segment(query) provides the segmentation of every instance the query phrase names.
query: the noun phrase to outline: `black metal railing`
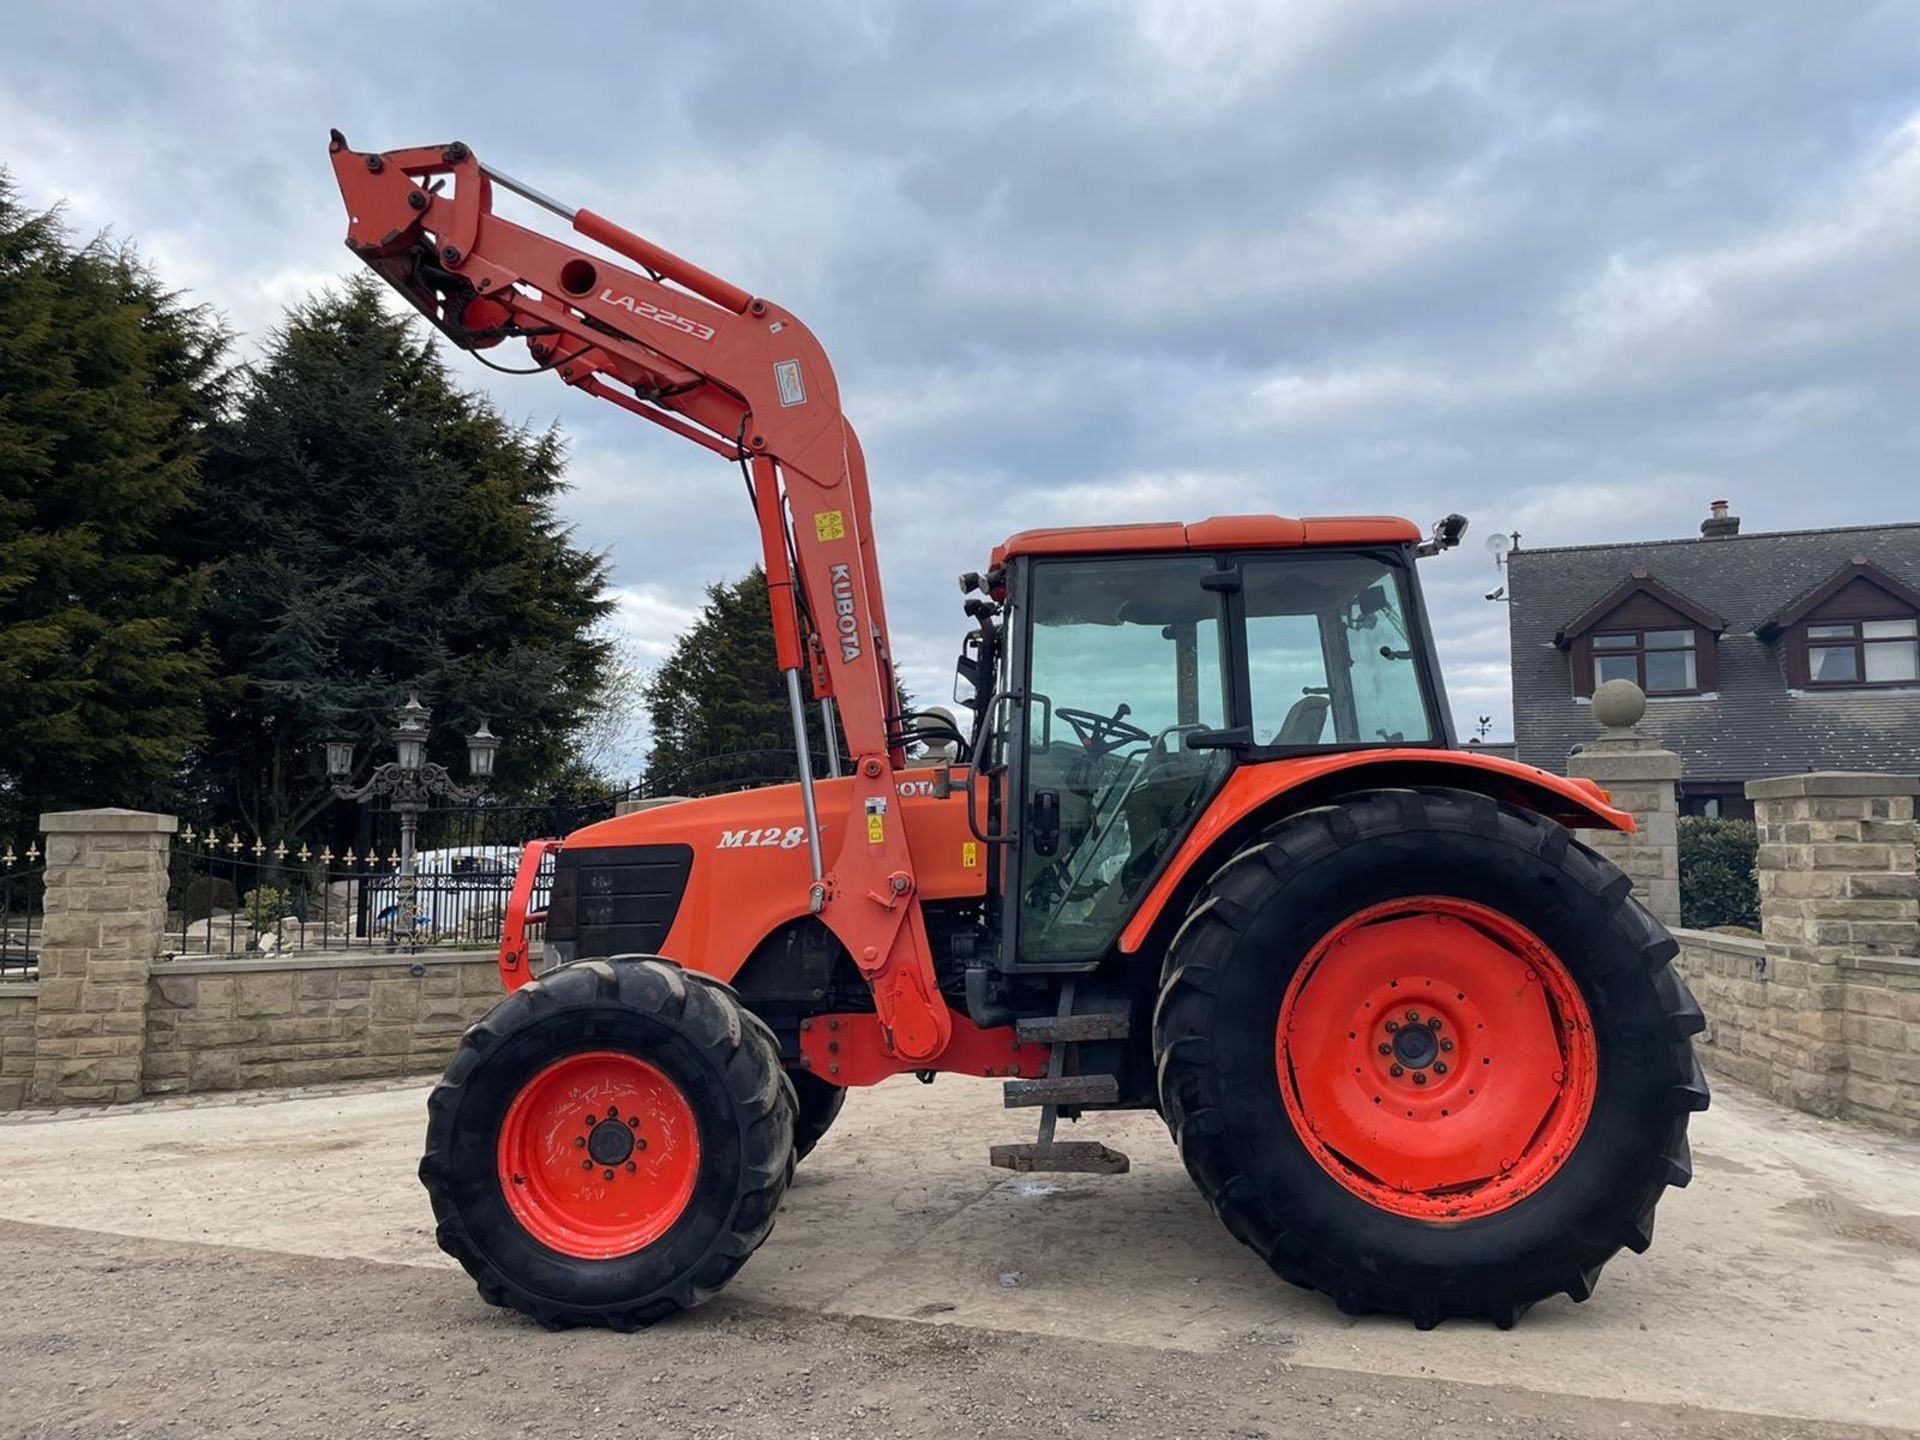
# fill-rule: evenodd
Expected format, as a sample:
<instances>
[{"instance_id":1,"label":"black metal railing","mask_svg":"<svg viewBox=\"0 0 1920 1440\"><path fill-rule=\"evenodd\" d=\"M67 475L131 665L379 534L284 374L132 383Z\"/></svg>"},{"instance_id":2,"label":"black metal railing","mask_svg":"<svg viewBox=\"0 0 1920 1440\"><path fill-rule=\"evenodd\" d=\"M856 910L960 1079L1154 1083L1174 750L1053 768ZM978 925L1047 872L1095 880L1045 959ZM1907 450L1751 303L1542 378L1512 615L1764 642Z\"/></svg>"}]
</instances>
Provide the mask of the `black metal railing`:
<instances>
[{"instance_id":1,"label":"black metal railing","mask_svg":"<svg viewBox=\"0 0 1920 1440\"><path fill-rule=\"evenodd\" d=\"M333 852L329 847L266 845L234 831L199 832L189 825L173 849L165 952L185 956L241 956L354 949L410 952L426 948L489 948L499 943L522 850L519 844L421 848L411 876L402 875L398 850ZM542 868L530 909L544 908L551 861Z\"/></svg>"},{"instance_id":2,"label":"black metal railing","mask_svg":"<svg viewBox=\"0 0 1920 1440\"><path fill-rule=\"evenodd\" d=\"M30 842L24 852L16 852L10 842L0 846L0 978L12 978L37 974L45 885L45 868L37 842Z\"/></svg>"},{"instance_id":3,"label":"black metal railing","mask_svg":"<svg viewBox=\"0 0 1920 1440\"><path fill-rule=\"evenodd\" d=\"M416 862L411 879L400 875L401 816L380 799L360 807L352 822L330 827L333 843L288 841L271 845L230 823L186 824L172 851L165 952L186 956L238 956L350 949L411 950L432 946L491 947L499 942L522 850L532 840L561 838L616 813L622 801L643 797L711 795L791 781L797 772L791 744L769 737L753 746L655 769L642 783L590 794L560 793L541 804L502 804L492 797L426 810L417 816ZM551 859L543 867L530 909L545 909ZM828 757L823 752L811 757L816 776L828 774Z\"/></svg>"}]
</instances>

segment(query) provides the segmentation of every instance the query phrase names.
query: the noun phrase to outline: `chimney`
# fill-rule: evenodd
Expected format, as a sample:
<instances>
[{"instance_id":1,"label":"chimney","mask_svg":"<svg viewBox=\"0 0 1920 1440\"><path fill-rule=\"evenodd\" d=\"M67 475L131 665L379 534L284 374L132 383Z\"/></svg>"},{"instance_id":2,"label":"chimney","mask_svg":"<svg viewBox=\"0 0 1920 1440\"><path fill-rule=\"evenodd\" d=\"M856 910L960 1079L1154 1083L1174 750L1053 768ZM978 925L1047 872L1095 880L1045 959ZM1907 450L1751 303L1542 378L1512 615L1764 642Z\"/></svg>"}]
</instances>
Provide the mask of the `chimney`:
<instances>
[{"instance_id":1,"label":"chimney","mask_svg":"<svg viewBox=\"0 0 1920 1440\"><path fill-rule=\"evenodd\" d=\"M1700 524L1700 532L1703 538L1712 539L1726 538L1739 535L1740 518L1729 514L1729 503L1722 499L1712 501L1710 505L1711 515Z\"/></svg>"}]
</instances>

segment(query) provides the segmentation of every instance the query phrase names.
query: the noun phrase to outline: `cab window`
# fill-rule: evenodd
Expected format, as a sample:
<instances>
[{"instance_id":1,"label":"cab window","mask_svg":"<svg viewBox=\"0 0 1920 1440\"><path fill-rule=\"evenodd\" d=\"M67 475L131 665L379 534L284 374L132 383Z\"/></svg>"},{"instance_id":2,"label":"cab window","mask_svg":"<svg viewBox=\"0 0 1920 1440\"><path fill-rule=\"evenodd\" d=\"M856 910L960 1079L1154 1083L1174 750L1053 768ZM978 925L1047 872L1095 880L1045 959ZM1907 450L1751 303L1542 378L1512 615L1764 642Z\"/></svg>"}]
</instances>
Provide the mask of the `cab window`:
<instances>
[{"instance_id":1,"label":"cab window","mask_svg":"<svg viewBox=\"0 0 1920 1440\"><path fill-rule=\"evenodd\" d=\"M1364 554L1322 555L1296 553L1250 559L1244 567L1251 716L1256 745L1294 747L1429 743L1434 738L1419 655L1409 623L1404 571L1392 562Z\"/></svg>"}]
</instances>

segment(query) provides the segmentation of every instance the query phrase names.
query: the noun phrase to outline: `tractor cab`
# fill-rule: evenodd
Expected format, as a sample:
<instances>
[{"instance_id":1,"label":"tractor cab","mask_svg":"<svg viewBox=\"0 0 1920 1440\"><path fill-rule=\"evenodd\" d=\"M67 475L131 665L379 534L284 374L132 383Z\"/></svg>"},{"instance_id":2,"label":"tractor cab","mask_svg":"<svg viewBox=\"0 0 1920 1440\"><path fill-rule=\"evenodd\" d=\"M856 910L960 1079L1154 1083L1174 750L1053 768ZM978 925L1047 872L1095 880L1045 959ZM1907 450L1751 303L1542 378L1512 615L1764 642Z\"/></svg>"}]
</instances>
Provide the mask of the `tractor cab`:
<instances>
[{"instance_id":1,"label":"tractor cab","mask_svg":"<svg viewBox=\"0 0 1920 1440\"><path fill-rule=\"evenodd\" d=\"M1002 547L983 582L994 602L970 606L981 623L958 667L976 710L976 752L989 784L989 835L1000 855L995 872L1002 968L1026 971L1090 967L1107 952L1159 871L1235 767L1342 750L1448 748L1453 741L1413 566L1419 533L1403 520L1294 520L1247 517L1186 524L1024 532Z\"/></svg>"}]
</instances>

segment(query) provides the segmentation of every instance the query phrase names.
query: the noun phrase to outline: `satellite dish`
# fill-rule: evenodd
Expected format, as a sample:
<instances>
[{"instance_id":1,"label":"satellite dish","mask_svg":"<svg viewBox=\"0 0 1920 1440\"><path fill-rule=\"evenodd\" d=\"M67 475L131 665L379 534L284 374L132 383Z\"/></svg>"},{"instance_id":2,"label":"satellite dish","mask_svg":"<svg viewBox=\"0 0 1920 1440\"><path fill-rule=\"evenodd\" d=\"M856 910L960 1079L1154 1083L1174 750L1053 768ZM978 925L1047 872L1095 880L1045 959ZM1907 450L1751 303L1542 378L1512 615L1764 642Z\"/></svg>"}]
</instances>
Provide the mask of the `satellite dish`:
<instances>
[{"instance_id":1,"label":"satellite dish","mask_svg":"<svg viewBox=\"0 0 1920 1440\"><path fill-rule=\"evenodd\" d=\"M1511 549L1512 542L1508 535L1496 531L1488 536L1485 542L1485 550L1498 561Z\"/></svg>"}]
</instances>

